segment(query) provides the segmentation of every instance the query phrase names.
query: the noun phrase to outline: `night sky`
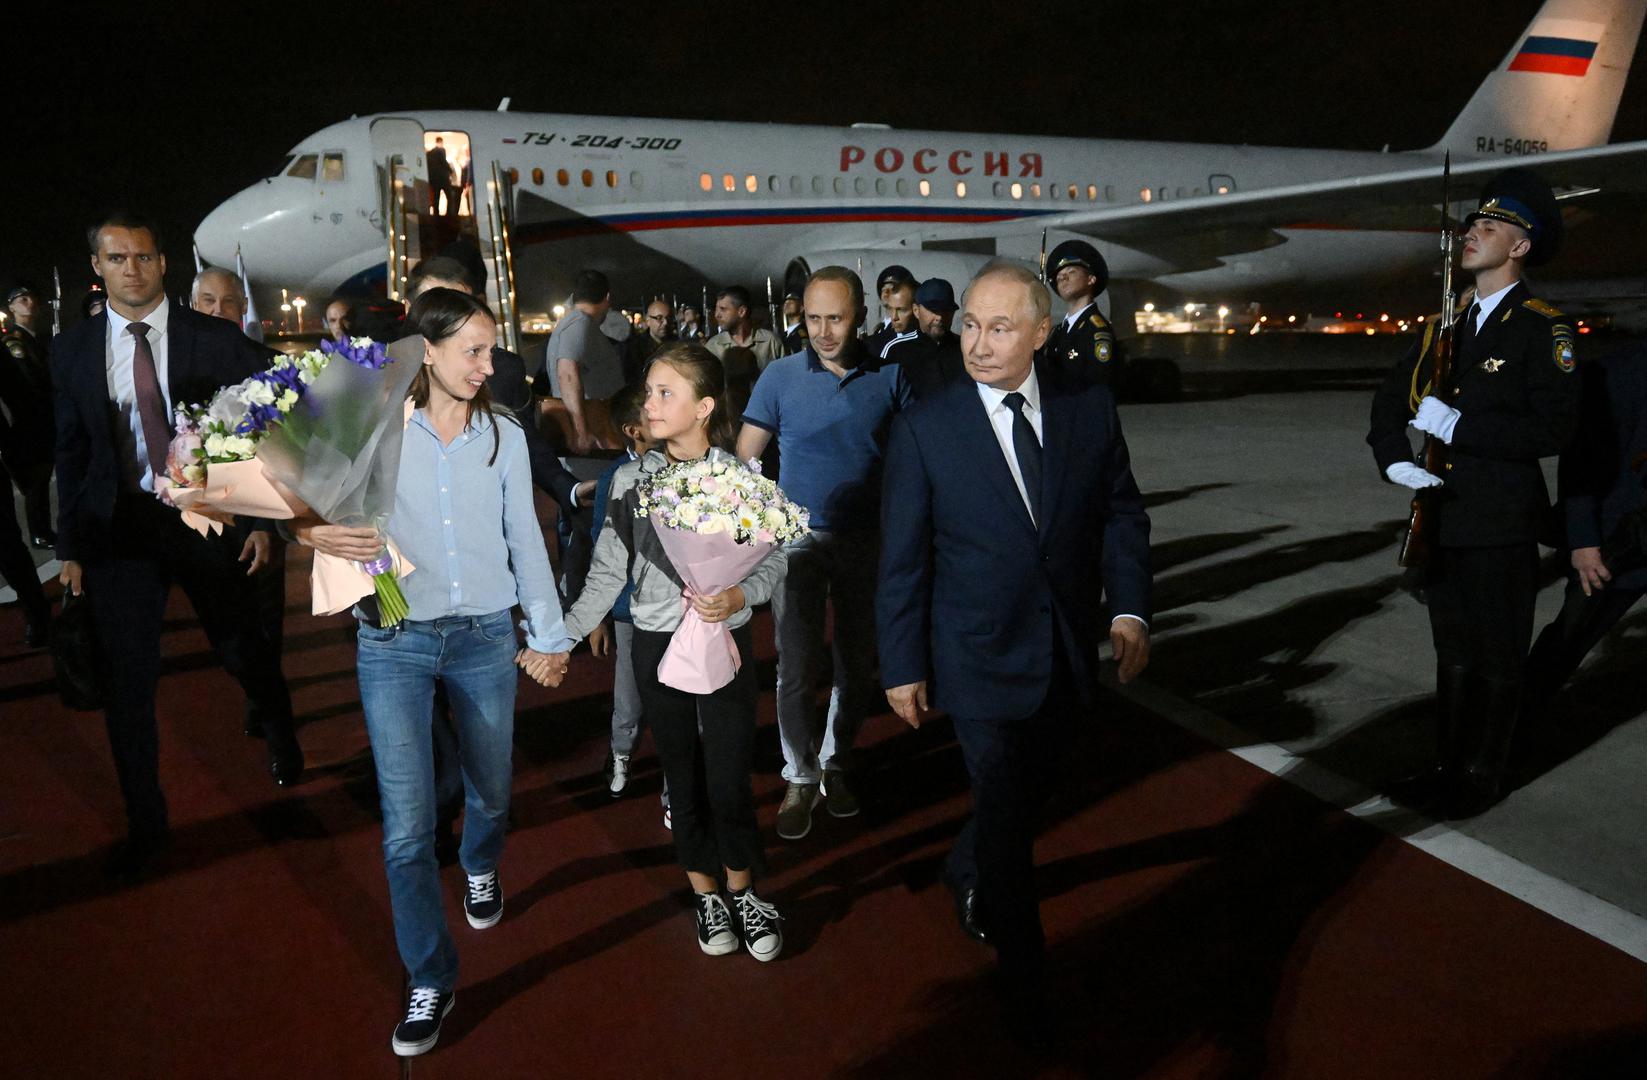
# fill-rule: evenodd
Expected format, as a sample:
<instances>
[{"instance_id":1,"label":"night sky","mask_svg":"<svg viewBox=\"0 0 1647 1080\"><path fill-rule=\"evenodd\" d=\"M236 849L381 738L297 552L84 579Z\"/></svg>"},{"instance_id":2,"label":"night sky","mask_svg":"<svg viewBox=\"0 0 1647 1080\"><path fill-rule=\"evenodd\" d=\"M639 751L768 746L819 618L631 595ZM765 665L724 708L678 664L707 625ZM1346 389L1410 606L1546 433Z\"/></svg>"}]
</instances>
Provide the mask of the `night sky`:
<instances>
[{"instance_id":1,"label":"night sky","mask_svg":"<svg viewBox=\"0 0 1647 1080\"><path fill-rule=\"evenodd\" d=\"M280 16L247 20L234 4L178 0L164 5L63 5L38 26L3 30L10 102L0 275L27 274L48 288L52 263L63 268L65 298L73 302L91 279L81 235L86 224L112 204L150 212L165 228L174 291L188 281L190 233L203 215L232 193L264 176L288 147L316 129L355 114L422 108L491 109L510 95L513 110L831 124L878 120L899 127L1358 149L1410 149L1432 144L1538 10L1539 0L1445 7L1428 0L1377 0L1360 3L1092 3L1074 19L1062 3L1023 18L1036 5L984 4L976 16L960 5L808 5L806 14L780 16L756 5L702 16L684 5L419 3L282 7ZM1647 138L1646 51L1639 46L1613 140ZM1457 13L1453 32L1440 34L1441 11Z\"/></svg>"}]
</instances>

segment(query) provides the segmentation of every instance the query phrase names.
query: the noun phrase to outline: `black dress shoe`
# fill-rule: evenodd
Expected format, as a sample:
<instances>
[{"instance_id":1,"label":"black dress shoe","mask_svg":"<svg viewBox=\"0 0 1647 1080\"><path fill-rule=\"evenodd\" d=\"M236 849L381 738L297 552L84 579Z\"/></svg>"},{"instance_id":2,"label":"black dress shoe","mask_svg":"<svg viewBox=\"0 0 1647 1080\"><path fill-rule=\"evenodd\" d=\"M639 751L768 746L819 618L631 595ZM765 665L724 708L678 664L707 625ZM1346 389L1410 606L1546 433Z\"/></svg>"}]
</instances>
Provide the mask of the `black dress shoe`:
<instances>
[{"instance_id":1,"label":"black dress shoe","mask_svg":"<svg viewBox=\"0 0 1647 1080\"><path fill-rule=\"evenodd\" d=\"M31 537L31 544L35 549L45 551L51 551L55 549L56 539L54 535L43 535Z\"/></svg>"},{"instance_id":2,"label":"black dress shoe","mask_svg":"<svg viewBox=\"0 0 1647 1080\"><path fill-rule=\"evenodd\" d=\"M24 641L27 648L36 649L45 647L50 639L50 625L49 616L40 618L30 618L26 620Z\"/></svg>"},{"instance_id":3,"label":"black dress shoe","mask_svg":"<svg viewBox=\"0 0 1647 1080\"><path fill-rule=\"evenodd\" d=\"M270 739L268 743L268 766L270 774L276 784L281 787L294 786L300 779L304 769L305 760L301 748L293 736L284 740Z\"/></svg>"},{"instance_id":4,"label":"black dress shoe","mask_svg":"<svg viewBox=\"0 0 1647 1080\"><path fill-rule=\"evenodd\" d=\"M990 939L979 910L976 886L964 886L946 872L943 881L952 894L959 926L966 935L981 943L990 944Z\"/></svg>"},{"instance_id":5,"label":"black dress shoe","mask_svg":"<svg viewBox=\"0 0 1647 1080\"><path fill-rule=\"evenodd\" d=\"M153 869L158 858L170 845L170 832L163 832L153 835L131 836L115 844L102 864L102 872L105 877L122 881L132 881L141 878Z\"/></svg>"}]
</instances>

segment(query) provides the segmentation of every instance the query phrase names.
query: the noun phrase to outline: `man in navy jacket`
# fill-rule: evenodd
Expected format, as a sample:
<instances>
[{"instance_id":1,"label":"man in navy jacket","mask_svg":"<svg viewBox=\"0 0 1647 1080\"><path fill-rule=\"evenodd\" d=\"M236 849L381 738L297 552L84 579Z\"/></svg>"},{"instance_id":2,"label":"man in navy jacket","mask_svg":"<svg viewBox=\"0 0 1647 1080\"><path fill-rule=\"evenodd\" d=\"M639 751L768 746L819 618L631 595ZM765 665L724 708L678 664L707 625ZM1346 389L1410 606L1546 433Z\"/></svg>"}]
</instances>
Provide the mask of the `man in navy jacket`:
<instances>
[{"instance_id":1,"label":"man in navy jacket","mask_svg":"<svg viewBox=\"0 0 1647 1080\"><path fill-rule=\"evenodd\" d=\"M965 931L997 946L1011 1019L1036 1024L1044 943L1033 881L1034 821L1048 766L1067 742L1068 722L1091 699L1101 643L1107 636L1126 682L1148 663L1150 601L1149 524L1109 389L1064 385L1033 360L1050 331L1049 297L1032 272L1013 264L990 264L969 285L963 304L962 349L967 374L898 417L892 428L883 481L883 546L877 608L883 685L898 716L917 728L928 705L950 712L971 780L975 812L950 857L946 875Z\"/></svg>"},{"instance_id":2,"label":"man in navy jacket","mask_svg":"<svg viewBox=\"0 0 1647 1080\"><path fill-rule=\"evenodd\" d=\"M108 310L71 328L58 338L53 355L59 508L57 552L63 563L62 584L90 601L104 671L106 724L128 816L128 839L116 849L106 869L118 875L142 870L168 839L167 811L159 780L155 692L160 670L162 621L171 584L183 586L225 668L240 682L267 739L270 773L280 785L296 783L304 763L293 729L290 695L274 651L259 620L248 575L267 558L267 545L232 534L199 536L155 496L156 474L164 474L172 411L178 404L206 404L220 387L237 383L267 366L261 348L228 322L170 303L164 293L164 262L157 228L142 218L115 214L91 231L92 264L108 291ZM269 529L268 522L249 523L254 533Z\"/></svg>"}]
</instances>

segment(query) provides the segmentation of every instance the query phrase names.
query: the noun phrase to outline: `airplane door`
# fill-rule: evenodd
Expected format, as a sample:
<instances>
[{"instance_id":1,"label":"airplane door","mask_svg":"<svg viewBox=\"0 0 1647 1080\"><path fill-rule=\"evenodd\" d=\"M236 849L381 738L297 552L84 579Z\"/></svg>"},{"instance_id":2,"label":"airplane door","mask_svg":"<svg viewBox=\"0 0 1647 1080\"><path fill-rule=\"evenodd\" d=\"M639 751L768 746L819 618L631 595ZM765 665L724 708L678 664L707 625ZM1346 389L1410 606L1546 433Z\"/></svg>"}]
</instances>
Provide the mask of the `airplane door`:
<instances>
[{"instance_id":1,"label":"airplane door","mask_svg":"<svg viewBox=\"0 0 1647 1080\"><path fill-rule=\"evenodd\" d=\"M373 152L386 198L393 180L399 179L404 186L404 197L410 206L421 207L427 204L427 172L424 154L423 126L414 119L390 117L374 120L370 129ZM393 159L393 176L389 171Z\"/></svg>"}]
</instances>

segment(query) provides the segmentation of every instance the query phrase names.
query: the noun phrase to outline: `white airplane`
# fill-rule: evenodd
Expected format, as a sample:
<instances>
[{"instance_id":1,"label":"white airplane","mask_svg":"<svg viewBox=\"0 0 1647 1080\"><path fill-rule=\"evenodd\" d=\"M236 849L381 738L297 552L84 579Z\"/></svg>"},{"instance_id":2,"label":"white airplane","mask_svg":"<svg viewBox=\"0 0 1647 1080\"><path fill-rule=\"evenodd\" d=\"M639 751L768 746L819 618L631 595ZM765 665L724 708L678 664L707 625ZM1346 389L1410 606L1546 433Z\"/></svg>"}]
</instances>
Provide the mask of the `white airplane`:
<instances>
[{"instance_id":1,"label":"white airplane","mask_svg":"<svg viewBox=\"0 0 1647 1080\"><path fill-rule=\"evenodd\" d=\"M793 282L821 264L857 266L867 279L892 262L960 284L986 259L1005 255L1035 262L1041 249L1074 235L1092 239L1110 265L1114 292L1155 284L1181 293L1252 299L1305 285L1414 275L1434 262L1443 153L1451 153L1454 212L1470 208L1484 178L1514 162L1535 164L1566 196L1647 186L1647 142L1607 145L1646 8L1647 0L1549 0L1436 145L1419 151L1382 153L897 130L874 124L841 128L506 112L428 111L350 118L301 140L277 173L228 199L200 224L195 241L209 262L227 266L241 250L267 304L278 287L319 295L386 286L388 181L398 176L407 193L409 246L430 254L460 233L487 237L487 183L494 165L509 178L507 207L520 309L545 310L568 292L572 275L585 266L606 271L620 303L668 293L695 300L705 282ZM471 192L430 190L429 153L440 138L456 187L466 157L477 182Z\"/></svg>"}]
</instances>

